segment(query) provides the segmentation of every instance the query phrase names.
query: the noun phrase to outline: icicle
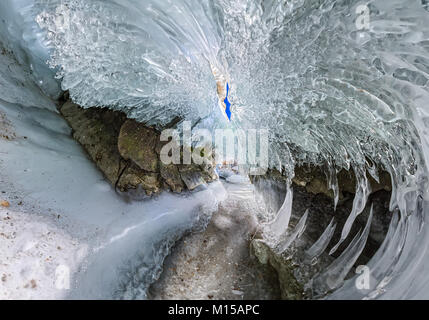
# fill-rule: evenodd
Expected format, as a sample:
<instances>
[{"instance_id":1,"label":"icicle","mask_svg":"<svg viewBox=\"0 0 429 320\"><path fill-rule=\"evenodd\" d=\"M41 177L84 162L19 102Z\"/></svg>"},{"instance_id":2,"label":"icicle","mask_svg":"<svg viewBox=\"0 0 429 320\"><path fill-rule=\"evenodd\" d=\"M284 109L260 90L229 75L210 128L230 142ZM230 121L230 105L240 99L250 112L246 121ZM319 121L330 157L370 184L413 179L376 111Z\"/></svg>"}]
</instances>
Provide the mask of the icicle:
<instances>
[{"instance_id":1,"label":"icicle","mask_svg":"<svg viewBox=\"0 0 429 320\"><path fill-rule=\"evenodd\" d=\"M306 224L307 218L308 220L309 209L306 209L306 210L303 216L300 220L297 225L298 233L297 238L300 238L304 232L306 228L307 225Z\"/></svg>"},{"instance_id":2,"label":"icicle","mask_svg":"<svg viewBox=\"0 0 429 320\"><path fill-rule=\"evenodd\" d=\"M308 216L309 210L307 209L304 214L300 219L295 228L291 234L287 236L287 238L279 243L276 247L276 251L281 254L282 253L297 239L302 235L306 227L306 223Z\"/></svg>"},{"instance_id":3,"label":"icicle","mask_svg":"<svg viewBox=\"0 0 429 320\"><path fill-rule=\"evenodd\" d=\"M380 177L379 179L378 169L375 163L371 160L367 160L367 170L373 179L378 183L380 183ZM371 165L370 163L371 161Z\"/></svg>"},{"instance_id":4,"label":"icicle","mask_svg":"<svg viewBox=\"0 0 429 320\"><path fill-rule=\"evenodd\" d=\"M419 221L419 225L418 232L420 233L422 230L425 222L424 219L423 198L420 194L417 198L417 202L416 215L417 216Z\"/></svg>"},{"instance_id":5,"label":"icicle","mask_svg":"<svg viewBox=\"0 0 429 320\"><path fill-rule=\"evenodd\" d=\"M391 169L389 173L390 173L391 179L391 184L392 188L391 193L391 197L389 205L389 211L394 211L397 206L398 206L397 199L397 183L396 174L395 170Z\"/></svg>"},{"instance_id":6,"label":"icicle","mask_svg":"<svg viewBox=\"0 0 429 320\"><path fill-rule=\"evenodd\" d=\"M382 245L371 260L375 263L369 265L372 277L382 282L383 278L392 276L397 265L397 263L400 258L406 242L408 226L409 221L402 213L398 212L392 218L391 224L389 228L389 231Z\"/></svg>"},{"instance_id":7,"label":"icicle","mask_svg":"<svg viewBox=\"0 0 429 320\"><path fill-rule=\"evenodd\" d=\"M266 225L268 229L268 233L278 239L285 233L289 225L292 209L293 194L293 190L291 189L289 183L286 187L286 194L284 202L282 206L279 210L275 219Z\"/></svg>"},{"instance_id":8,"label":"icicle","mask_svg":"<svg viewBox=\"0 0 429 320\"><path fill-rule=\"evenodd\" d=\"M334 234L335 229L337 224L334 222L334 218L333 217L331 221L318 240L306 251L306 257L309 261L314 259L318 257L325 251L331 240Z\"/></svg>"},{"instance_id":9,"label":"icicle","mask_svg":"<svg viewBox=\"0 0 429 320\"><path fill-rule=\"evenodd\" d=\"M337 172L333 164L329 163L329 168L326 173L327 177L328 185L328 189L330 189L333 191L334 199L334 210L335 212L339 199L339 189L337 176Z\"/></svg>"},{"instance_id":10,"label":"icicle","mask_svg":"<svg viewBox=\"0 0 429 320\"><path fill-rule=\"evenodd\" d=\"M330 298L335 299L373 299L384 292L385 279L391 278L394 272L398 257L401 255L407 234L406 229L407 229L406 222L402 218L400 221L400 214L397 209L393 215L387 234L381 246L371 260L367 265L371 272L371 278L369 292L356 291L355 282L355 278L348 280L344 286L338 291L334 292Z\"/></svg>"},{"instance_id":11,"label":"icicle","mask_svg":"<svg viewBox=\"0 0 429 320\"><path fill-rule=\"evenodd\" d=\"M356 192L351 213L347 219L343 228L340 240L331 250L329 254L332 255L338 248L348 236L351 230L353 224L358 215L362 213L366 205L367 200L370 193L370 188L369 183L364 170L355 169L357 187L356 188ZM358 172L362 170L364 172Z\"/></svg>"},{"instance_id":12,"label":"icicle","mask_svg":"<svg viewBox=\"0 0 429 320\"><path fill-rule=\"evenodd\" d=\"M362 233L359 232L354 238L344 252L328 267L326 272L320 275L313 281L314 285L321 286L315 289L323 289L332 290L338 288L344 280L346 276L351 269L358 258L362 252L365 246L368 237L373 216L373 206L371 206L370 214L366 225Z\"/></svg>"}]
</instances>

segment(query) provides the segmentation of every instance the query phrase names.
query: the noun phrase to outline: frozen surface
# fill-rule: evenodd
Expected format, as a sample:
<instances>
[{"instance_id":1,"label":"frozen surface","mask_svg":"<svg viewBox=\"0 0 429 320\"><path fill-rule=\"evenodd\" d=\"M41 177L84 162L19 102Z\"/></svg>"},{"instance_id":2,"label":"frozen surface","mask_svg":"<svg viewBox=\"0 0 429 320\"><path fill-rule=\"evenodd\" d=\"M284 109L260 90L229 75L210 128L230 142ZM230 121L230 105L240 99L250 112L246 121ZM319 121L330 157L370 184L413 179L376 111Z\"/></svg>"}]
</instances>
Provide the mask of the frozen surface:
<instances>
[{"instance_id":1,"label":"frozen surface","mask_svg":"<svg viewBox=\"0 0 429 320\"><path fill-rule=\"evenodd\" d=\"M0 79L9 86L10 90L0 92L1 137L0 142L0 172L1 198L10 202L10 208L1 210L0 242L2 263L0 273L6 275L4 282L0 282L1 298L145 298L146 287L154 281L159 274L163 260L176 239L190 229L204 227L224 194L223 187L217 183L200 192L179 196L166 193L149 201L127 203L119 196L87 157L79 145L71 138L70 129L55 109L55 104L27 79L29 71L21 66L7 53L1 53L0 58ZM63 265L70 269L71 290L60 290L54 287L56 268ZM23 85L15 80L20 77L24 80ZM22 87L21 95L17 94L18 87Z\"/></svg>"},{"instance_id":2,"label":"frozen surface","mask_svg":"<svg viewBox=\"0 0 429 320\"><path fill-rule=\"evenodd\" d=\"M167 231L170 225L158 216L170 211L168 195L157 208L157 202L143 205L124 204L114 195L68 135L67 128L52 111L52 103L41 96L33 82L46 92L55 91L54 85L48 85L49 71L41 62L50 56L50 65L57 68L62 88L69 90L72 98L84 106L107 106L125 111L130 116L152 124L166 123L178 116L212 129L229 125L234 128L267 128L270 133L270 163L272 167L283 167L289 178L293 177L295 165L303 162L325 165L330 187L338 201L337 172L342 168L353 169L357 178L355 202L345 225L336 227L343 229L341 242L351 237L351 227L364 208L370 191L366 171L378 180L378 166L391 173L393 189L390 206L397 216L383 246L369 264L372 271L371 289L366 292L358 291L351 280L330 297L371 298L412 298L429 297L428 276L425 272L429 263L427 216L428 196L427 173L428 149L429 14L426 0L374 0L369 3L369 25L359 30L356 9L361 1L299 0L286 1L202 0L153 1L121 0L22 0L1 2L0 14L7 26L1 28L0 36L6 48L11 49L25 70L9 72L2 64L0 81L9 89L0 95L1 109L16 130L16 140L1 143L3 174L37 204L65 210L73 223L82 223L89 229L103 227L106 234L116 229L113 225L131 223L137 231L145 220L158 219ZM214 66L230 81L231 123L225 124L217 107L216 83L210 65ZM143 206L148 213L136 223ZM130 296L141 296L132 285ZM93 266L104 260L95 254ZM199 197L184 199L198 205ZM23 76L23 84L16 80L15 73ZM110 287L111 272L103 283ZM121 258L126 261L132 254L132 249ZM118 219L124 210L125 218ZM279 226L276 234L283 234ZM335 276L345 274L342 269Z\"/></svg>"},{"instance_id":3,"label":"frozen surface","mask_svg":"<svg viewBox=\"0 0 429 320\"><path fill-rule=\"evenodd\" d=\"M64 230L55 225L50 219L39 215L1 208L0 213L0 241L1 245L0 256L0 299L64 299L67 295L67 286L66 278L60 278L59 271L66 266L67 272L73 273L77 271L80 264L87 253L87 246L72 237Z\"/></svg>"},{"instance_id":4,"label":"frozen surface","mask_svg":"<svg viewBox=\"0 0 429 320\"><path fill-rule=\"evenodd\" d=\"M255 200L255 191L253 185L248 181L239 183L223 182L228 195L227 199L221 202L218 211L214 213L208 227L202 232L189 234L179 241L170 255L166 260L164 266L165 271L149 290L151 299L205 299L220 300L227 299L240 300L279 299L280 295L278 279L274 270L266 265L262 265L250 254L249 243L253 238L259 227L256 215L264 210L263 205Z\"/></svg>"},{"instance_id":5,"label":"frozen surface","mask_svg":"<svg viewBox=\"0 0 429 320\"><path fill-rule=\"evenodd\" d=\"M34 18L33 10L34 0L4 0L0 2L0 40L5 48L13 52L15 57L22 65L26 65L30 73L28 77L27 81L32 80L48 95L55 98L60 94L60 86L58 81L54 78L55 70L49 69L46 63L50 56L49 51L43 43L43 39L44 35L39 28Z\"/></svg>"}]
</instances>

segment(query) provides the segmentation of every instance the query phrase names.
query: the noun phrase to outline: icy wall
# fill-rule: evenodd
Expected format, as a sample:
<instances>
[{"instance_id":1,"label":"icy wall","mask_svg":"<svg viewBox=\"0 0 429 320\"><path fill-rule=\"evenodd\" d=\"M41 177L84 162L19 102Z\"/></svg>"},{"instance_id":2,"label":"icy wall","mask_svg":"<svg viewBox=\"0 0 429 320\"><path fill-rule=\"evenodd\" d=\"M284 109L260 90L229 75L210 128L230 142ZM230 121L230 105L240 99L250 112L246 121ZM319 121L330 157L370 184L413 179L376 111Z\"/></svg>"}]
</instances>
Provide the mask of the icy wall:
<instances>
[{"instance_id":1,"label":"icy wall","mask_svg":"<svg viewBox=\"0 0 429 320\"><path fill-rule=\"evenodd\" d=\"M50 56L46 46L43 45L42 41L44 34L38 26L32 13L34 2L33 0L5 0L0 2L0 39L6 49L10 50L20 63L29 67L31 74L31 79L50 97L57 98L61 91L59 82L54 79L55 70L49 69L46 63Z\"/></svg>"},{"instance_id":2,"label":"icy wall","mask_svg":"<svg viewBox=\"0 0 429 320\"><path fill-rule=\"evenodd\" d=\"M0 2L0 131L0 199L8 199L10 208L0 207L1 226L0 253L2 279L0 286L0 298L4 299L125 298L145 298L147 288L159 275L165 257L176 240L192 228L204 226L224 195L223 190L216 182L208 188L186 197L164 194L154 201L127 203L120 197L88 158L78 143L71 138L70 128L56 110L56 101L47 95L48 92L59 94L55 73L46 63L49 53L31 31L35 23L25 5L32 1L20 2L14 0ZM57 270L66 270L68 287L57 285ZM49 83L53 86L45 88L45 83Z\"/></svg>"},{"instance_id":3,"label":"icy wall","mask_svg":"<svg viewBox=\"0 0 429 320\"><path fill-rule=\"evenodd\" d=\"M84 106L108 106L126 111L130 116L146 122L170 122L176 115L195 121L206 117L217 118L215 82L209 64L217 66L231 81L232 126L271 129L272 165L283 165L291 171L295 162L328 162L337 167L347 167L352 163L359 166L366 166L366 157L378 163L407 163L409 171L420 161L418 152L412 145L418 143L418 134L412 122L414 114L419 111L414 100L425 93L427 65L425 41L427 12L420 1L388 1L371 1L369 30L357 30L355 11L358 3L347 1L182 1L39 1L37 21L47 33L46 45L54 52L49 64L60 68L63 89L69 90L73 99ZM296 151L292 157L290 149Z\"/></svg>"}]
</instances>

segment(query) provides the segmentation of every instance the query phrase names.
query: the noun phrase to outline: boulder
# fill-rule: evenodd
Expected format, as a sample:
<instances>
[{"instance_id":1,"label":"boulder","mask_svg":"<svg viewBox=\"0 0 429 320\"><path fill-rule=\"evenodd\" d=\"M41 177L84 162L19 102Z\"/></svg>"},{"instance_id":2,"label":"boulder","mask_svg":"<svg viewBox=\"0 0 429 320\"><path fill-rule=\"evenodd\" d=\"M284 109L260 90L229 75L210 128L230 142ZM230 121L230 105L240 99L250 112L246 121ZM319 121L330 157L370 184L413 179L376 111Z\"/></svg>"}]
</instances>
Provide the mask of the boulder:
<instances>
[{"instance_id":1,"label":"boulder","mask_svg":"<svg viewBox=\"0 0 429 320\"><path fill-rule=\"evenodd\" d=\"M118 148L121 155L125 160L132 160L137 166L146 171L151 172L159 172L159 161L158 156L155 150L160 138L158 132L139 123L134 120L126 120L122 127L121 127L118 139Z\"/></svg>"},{"instance_id":2,"label":"boulder","mask_svg":"<svg viewBox=\"0 0 429 320\"><path fill-rule=\"evenodd\" d=\"M73 138L81 144L90 157L112 185L116 184L119 175L125 164L124 160L121 156L117 148L117 144L118 130L123 121L121 114L105 109L101 109L95 110L95 108L88 109L84 109L71 102L65 102L59 110L71 127ZM116 119L111 121L106 122L106 119Z\"/></svg>"},{"instance_id":3,"label":"boulder","mask_svg":"<svg viewBox=\"0 0 429 320\"><path fill-rule=\"evenodd\" d=\"M138 167L134 164L132 164L126 168L120 176L117 185L118 189L124 192L135 190L143 189L148 196L159 193L161 190L161 185L158 173L144 172Z\"/></svg>"}]
</instances>

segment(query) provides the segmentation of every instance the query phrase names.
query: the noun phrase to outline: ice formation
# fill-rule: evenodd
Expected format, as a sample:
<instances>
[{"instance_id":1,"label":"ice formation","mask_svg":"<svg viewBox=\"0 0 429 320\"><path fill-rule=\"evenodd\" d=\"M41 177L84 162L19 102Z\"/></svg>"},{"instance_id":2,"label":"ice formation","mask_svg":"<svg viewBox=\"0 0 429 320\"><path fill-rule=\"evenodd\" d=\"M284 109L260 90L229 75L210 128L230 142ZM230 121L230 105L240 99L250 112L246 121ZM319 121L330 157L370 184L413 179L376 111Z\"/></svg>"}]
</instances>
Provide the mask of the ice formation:
<instances>
[{"instance_id":1,"label":"ice formation","mask_svg":"<svg viewBox=\"0 0 429 320\"><path fill-rule=\"evenodd\" d=\"M0 256L2 275L6 275L0 286L0 297L20 299L99 298L145 298L146 289L157 277L161 271L162 262L176 239L190 230L204 227L224 196L224 191L217 182L206 189L186 197L165 194L151 201L131 203L124 202L88 159L82 149L70 136L70 128L58 113L54 101L47 97L36 84L29 66L18 62L10 51L0 43L0 120L0 169L1 196L12 200L9 209L0 208L1 225L0 246L2 252ZM70 291L55 287L55 270L61 266L67 267L70 273ZM50 74L49 68L45 68L44 75ZM12 50L20 50L18 45Z\"/></svg>"},{"instance_id":2,"label":"ice formation","mask_svg":"<svg viewBox=\"0 0 429 320\"><path fill-rule=\"evenodd\" d=\"M372 288L366 292L357 290L352 279L343 284L334 283L331 289L340 287L329 297L370 298L417 298L429 296L427 243L429 237L426 219L428 208L427 162L429 157L428 131L429 71L429 8L426 0L373 0L368 3L368 23L360 26L361 3L357 1L303 0L280 1L270 0L178 0L174 1L100 0L21 0L0 2L0 15L3 20L0 37L6 49L12 50L20 63L28 67L19 90L2 65L2 84L11 89L0 95L2 108L8 115L35 126L34 143L47 149L62 161L77 156L57 141L66 141L64 125L52 115L45 117L39 106L54 111L51 101L39 92L37 85L50 97L58 94L57 82L51 79L55 70L63 90L69 90L71 97L84 107L105 106L124 111L131 117L150 124L165 124L177 116L207 128L226 126L248 129L267 128L270 134L270 167L283 168L287 177L292 178L296 164L310 163L324 166L336 200L339 194L336 174L343 168L353 170L357 179L353 209L342 230L341 242L350 236L351 225L365 207L370 191L366 171L377 181L380 168L391 173L393 187L390 208L396 212L384 243L368 265L372 271ZM218 107L217 85L213 67L229 82L232 121L226 124ZM368 228L364 229L340 257L350 263L360 251ZM316 258L330 241L334 226L330 225L308 254ZM289 223L289 197L276 220ZM322 275L344 275L346 271L336 263ZM105 188L92 179L85 189ZM15 147L19 155L29 152L18 142ZM274 223L272 232L281 237L283 229ZM46 138L46 130L60 139ZM39 191L49 198L48 189ZM54 71L44 65L47 60ZM58 176L51 170L51 177ZM21 130L29 130L26 124Z\"/></svg>"}]
</instances>

